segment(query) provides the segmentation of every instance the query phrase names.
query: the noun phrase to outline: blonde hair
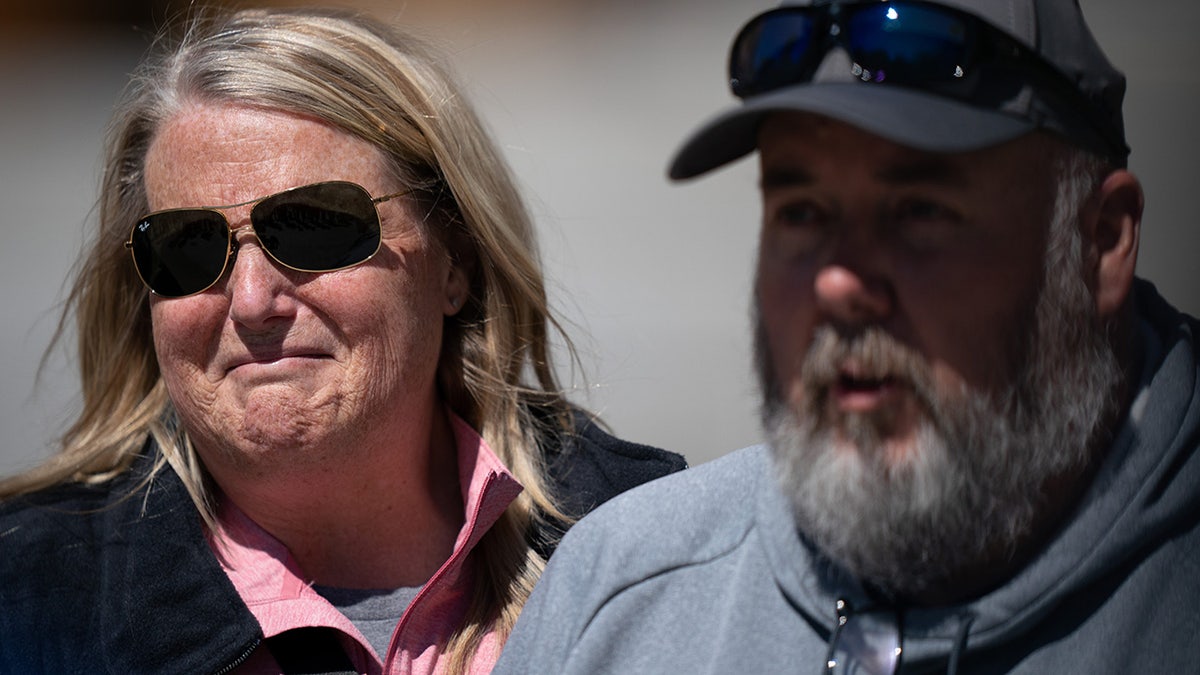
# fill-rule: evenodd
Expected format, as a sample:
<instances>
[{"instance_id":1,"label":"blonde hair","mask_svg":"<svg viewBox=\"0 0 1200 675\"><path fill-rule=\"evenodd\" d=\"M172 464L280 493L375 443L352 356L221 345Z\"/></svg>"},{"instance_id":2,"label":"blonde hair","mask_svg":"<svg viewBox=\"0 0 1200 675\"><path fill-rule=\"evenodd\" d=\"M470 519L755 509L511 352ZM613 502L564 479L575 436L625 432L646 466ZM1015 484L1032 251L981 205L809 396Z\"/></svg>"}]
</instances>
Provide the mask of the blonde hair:
<instances>
[{"instance_id":1,"label":"blonde hair","mask_svg":"<svg viewBox=\"0 0 1200 675\"><path fill-rule=\"evenodd\" d=\"M551 363L549 332L556 329L574 357L569 341L548 308L532 226L505 163L475 114L437 58L413 37L361 15L323 10L250 10L192 18L179 39L159 38L153 55L138 68L110 127L99 208L99 230L78 271L61 325L75 317L84 409L64 437L61 452L38 468L0 483L0 498L70 481L101 483L125 471L151 437L162 451L156 470L167 462L181 478L204 518L212 523L213 507L205 473L177 419L159 373L151 335L147 294L123 247L131 223L148 209L143 179L145 153L159 126L186 102L237 103L314 117L379 149L402 184L416 189L431 230L474 275L467 307L447 322L438 383L449 407L475 428L526 488L479 545L474 596L465 624L444 647L456 669L463 668L489 630L505 639L545 562L529 546L527 533L538 517L564 518L549 492L538 438L567 430L571 413L557 386Z\"/></svg>"}]
</instances>

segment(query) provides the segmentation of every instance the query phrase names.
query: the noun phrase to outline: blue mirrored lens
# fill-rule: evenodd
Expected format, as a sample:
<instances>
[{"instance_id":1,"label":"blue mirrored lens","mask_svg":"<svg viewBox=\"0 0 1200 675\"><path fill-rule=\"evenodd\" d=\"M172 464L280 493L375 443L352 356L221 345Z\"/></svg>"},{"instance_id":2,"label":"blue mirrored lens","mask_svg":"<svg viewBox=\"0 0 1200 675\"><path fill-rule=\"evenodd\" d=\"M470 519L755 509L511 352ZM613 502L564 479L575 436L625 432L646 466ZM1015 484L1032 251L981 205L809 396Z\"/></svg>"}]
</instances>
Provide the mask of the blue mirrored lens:
<instances>
[{"instance_id":1,"label":"blue mirrored lens","mask_svg":"<svg viewBox=\"0 0 1200 675\"><path fill-rule=\"evenodd\" d=\"M878 82L912 83L946 81L962 77L967 67L968 29L964 21L950 13L927 7L896 2L866 6L852 14L845 26L845 44L855 62L865 71L859 77Z\"/></svg>"},{"instance_id":2,"label":"blue mirrored lens","mask_svg":"<svg viewBox=\"0 0 1200 675\"><path fill-rule=\"evenodd\" d=\"M731 77L734 91L740 95L750 90L759 91L781 86L795 80L797 71L803 68L812 44L814 22L808 14L782 12L767 15L748 28L738 41L732 61Z\"/></svg>"}]
</instances>

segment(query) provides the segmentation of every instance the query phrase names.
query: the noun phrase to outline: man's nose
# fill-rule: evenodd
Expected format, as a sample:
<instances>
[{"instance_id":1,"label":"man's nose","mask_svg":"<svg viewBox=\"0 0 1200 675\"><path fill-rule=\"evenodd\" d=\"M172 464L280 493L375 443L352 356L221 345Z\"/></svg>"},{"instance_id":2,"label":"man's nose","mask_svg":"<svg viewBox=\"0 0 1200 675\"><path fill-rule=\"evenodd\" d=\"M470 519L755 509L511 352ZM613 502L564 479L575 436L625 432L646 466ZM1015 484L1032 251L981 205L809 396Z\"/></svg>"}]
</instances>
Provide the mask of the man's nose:
<instances>
[{"instance_id":1,"label":"man's nose","mask_svg":"<svg viewBox=\"0 0 1200 675\"><path fill-rule=\"evenodd\" d=\"M839 244L837 253L818 270L813 283L818 310L831 321L851 326L878 323L887 319L894 311L896 302L895 293L887 267L886 253L880 243L869 238L858 237L853 239L844 238Z\"/></svg>"}]
</instances>

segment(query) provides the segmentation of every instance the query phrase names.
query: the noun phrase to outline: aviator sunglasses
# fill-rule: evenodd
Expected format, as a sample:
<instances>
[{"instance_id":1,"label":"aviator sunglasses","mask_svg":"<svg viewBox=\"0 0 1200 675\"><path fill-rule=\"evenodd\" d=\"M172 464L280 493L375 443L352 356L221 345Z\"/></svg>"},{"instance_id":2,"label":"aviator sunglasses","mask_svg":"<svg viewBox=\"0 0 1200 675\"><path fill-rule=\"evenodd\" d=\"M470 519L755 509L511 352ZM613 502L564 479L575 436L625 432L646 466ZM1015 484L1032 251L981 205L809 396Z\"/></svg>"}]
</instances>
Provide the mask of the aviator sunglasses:
<instances>
[{"instance_id":1,"label":"aviator sunglasses","mask_svg":"<svg viewBox=\"0 0 1200 675\"><path fill-rule=\"evenodd\" d=\"M342 181L329 181L302 186L250 201L224 206L163 210L141 217L133 227L125 247L130 249L137 272L146 286L158 296L174 298L197 294L219 282L237 249L236 231L251 227L262 248L270 258L286 268L303 272L328 272L352 267L371 259L381 246L381 227L376 205L412 191L408 190L373 198L366 189L354 183ZM250 225L233 228L221 211L251 204Z\"/></svg>"},{"instance_id":2,"label":"aviator sunglasses","mask_svg":"<svg viewBox=\"0 0 1200 675\"><path fill-rule=\"evenodd\" d=\"M730 84L735 97L744 98L811 81L827 53L836 46L846 50L852 61L852 74L861 82L907 86L978 105L998 105L1006 95L1013 95L1025 84L1034 85L1041 94L1083 114L1107 148L1120 150L1125 146L1094 104L1085 98L1067 77L1018 40L976 16L950 7L918 0L895 0L780 7L758 15L742 28L732 45L729 67Z\"/></svg>"}]
</instances>

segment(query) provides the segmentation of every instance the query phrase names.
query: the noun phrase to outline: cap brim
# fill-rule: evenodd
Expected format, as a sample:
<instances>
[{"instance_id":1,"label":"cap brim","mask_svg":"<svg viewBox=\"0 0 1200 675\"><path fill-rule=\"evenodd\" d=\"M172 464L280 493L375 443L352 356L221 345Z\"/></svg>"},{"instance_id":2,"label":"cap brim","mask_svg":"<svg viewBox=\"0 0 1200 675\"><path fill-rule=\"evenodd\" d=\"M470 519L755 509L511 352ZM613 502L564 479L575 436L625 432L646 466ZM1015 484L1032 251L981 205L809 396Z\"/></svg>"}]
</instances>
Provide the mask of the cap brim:
<instances>
[{"instance_id":1,"label":"cap brim","mask_svg":"<svg viewBox=\"0 0 1200 675\"><path fill-rule=\"evenodd\" d=\"M836 119L897 143L930 152L961 152L985 148L1029 133L1035 126L1029 122L998 112L984 110L939 96L901 87L847 82L826 82L799 85L752 98L742 105L717 116L694 133L676 154L669 168L669 177L676 180L694 177L745 156L756 149L759 123L769 114L792 111L813 113Z\"/></svg>"}]
</instances>

